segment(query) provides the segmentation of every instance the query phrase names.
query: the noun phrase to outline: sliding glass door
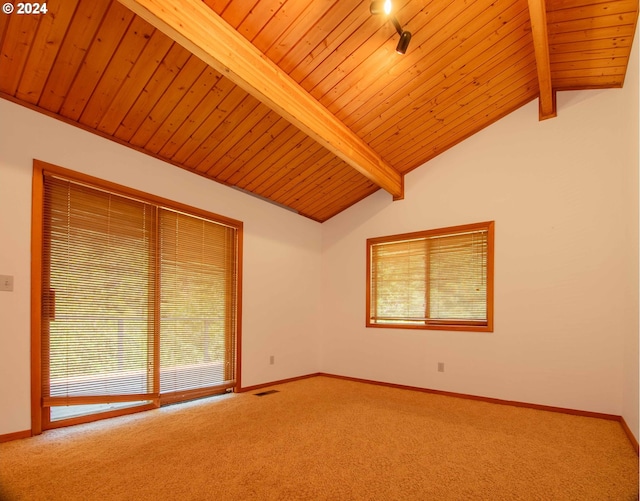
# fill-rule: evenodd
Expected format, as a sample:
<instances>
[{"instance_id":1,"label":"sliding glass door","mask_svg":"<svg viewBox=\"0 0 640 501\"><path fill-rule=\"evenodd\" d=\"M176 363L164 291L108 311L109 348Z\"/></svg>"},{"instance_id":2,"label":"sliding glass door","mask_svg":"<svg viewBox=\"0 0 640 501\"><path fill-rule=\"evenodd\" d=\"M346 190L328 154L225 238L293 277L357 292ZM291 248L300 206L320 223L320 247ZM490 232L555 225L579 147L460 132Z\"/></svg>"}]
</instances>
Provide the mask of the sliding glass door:
<instances>
[{"instance_id":1,"label":"sliding glass door","mask_svg":"<svg viewBox=\"0 0 640 501\"><path fill-rule=\"evenodd\" d=\"M239 267L239 226L145 199L138 193L122 193L84 177L78 179L41 168L34 170L34 176L42 176L40 312L38 339L42 425L44 429L147 408L221 392L235 385Z\"/></svg>"},{"instance_id":2,"label":"sliding glass door","mask_svg":"<svg viewBox=\"0 0 640 501\"><path fill-rule=\"evenodd\" d=\"M154 238L155 208L148 204L53 177L46 177L45 182L45 235L43 241L45 264L42 278L45 309L42 337L43 369L42 387L44 408L50 410L49 421L53 422L84 415L151 403L157 396L158 391L154 379L154 344L155 287L152 279L155 273Z\"/></svg>"},{"instance_id":3,"label":"sliding glass door","mask_svg":"<svg viewBox=\"0 0 640 501\"><path fill-rule=\"evenodd\" d=\"M233 385L235 370L234 338L235 326L235 285L237 278L235 272L235 232L228 227L173 211L162 210L160 214L160 274L162 281L160 292L160 383L161 401L167 403L181 400L189 396L196 396L214 387L226 388Z\"/></svg>"}]
</instances>

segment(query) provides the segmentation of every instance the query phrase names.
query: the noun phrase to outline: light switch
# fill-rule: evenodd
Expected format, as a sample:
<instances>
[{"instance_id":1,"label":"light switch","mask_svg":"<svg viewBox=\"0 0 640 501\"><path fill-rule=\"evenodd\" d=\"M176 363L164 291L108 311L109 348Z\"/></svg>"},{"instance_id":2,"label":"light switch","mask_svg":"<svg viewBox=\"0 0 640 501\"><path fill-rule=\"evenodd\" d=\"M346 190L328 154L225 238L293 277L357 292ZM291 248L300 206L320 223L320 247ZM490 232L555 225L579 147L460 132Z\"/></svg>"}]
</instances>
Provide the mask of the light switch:
<instances>
[{"instance_id":1,"label":"light switch","mask_svg":"<svg viewBox=\"0 0 640 501\"><path fill-rule=\"evenodd\" d=\"M13 290L13 281L14 277L9 275L0 275L0 291L7 291L12 292Z\"/></svg>"}]
</instances>

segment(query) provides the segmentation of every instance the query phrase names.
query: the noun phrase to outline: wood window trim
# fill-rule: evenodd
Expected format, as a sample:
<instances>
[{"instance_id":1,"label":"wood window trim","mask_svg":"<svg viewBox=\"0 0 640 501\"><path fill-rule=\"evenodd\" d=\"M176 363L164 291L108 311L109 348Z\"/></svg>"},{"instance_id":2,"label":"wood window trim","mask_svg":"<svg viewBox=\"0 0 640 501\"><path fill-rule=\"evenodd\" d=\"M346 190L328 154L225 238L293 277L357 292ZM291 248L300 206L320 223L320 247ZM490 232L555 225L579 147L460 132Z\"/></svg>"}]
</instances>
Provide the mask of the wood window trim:
<instances>
[{"instance_id":1,"label":"wood window trim","mask_svg":"<svg viewBox=\"0 0 640 501\"><path fill-rule=\"evenodd\" d=\"M234 388L235 392L242 387L241 380L242 313L243 223L234 219L141 191L42 161L33 159L32 188L31 255L31 335L30 343L31 351L31 435L41 434L43 430L42 405L47 405L43 398L41 382L43 376L41 337L43 306L42 300L43 242L44 216L44 177L46 173L69 179L82 184L115 192L125 196L144 201L224 224L237 229L237 253L236 344L236 375ZM101 417L107 417L157 408L163 403L176 401L174 394L165 399L156 396L150 399L152 403L118 412L105 412ZM68 420L65 425L78 424L92 420L91 418L78 417ZM159 316L155 314L156 322L159 322ZM193 399L199 395L195 390Z\"/></svg>"},{"instance_id":2,"label":"wood window trim","mask_svg":"<svg viewBox=\"0 0 640 501\"><path fill-rule=\"evenodd\" d=\"M367 328L435 330L452 331L493 332L494 310L494 243L495 221L483 222L421 231L380 237L370 238L366 240L366 311L365 324ZM474 231L487 230L486 290L486 321L481 322L462 320L458 320L454 323L438 320L429 320L422 324L376 323L372 318L371 312L372 302L372 249L373 245L409 240L414 240L436 236Z\"/></svg>"}]
</instances>

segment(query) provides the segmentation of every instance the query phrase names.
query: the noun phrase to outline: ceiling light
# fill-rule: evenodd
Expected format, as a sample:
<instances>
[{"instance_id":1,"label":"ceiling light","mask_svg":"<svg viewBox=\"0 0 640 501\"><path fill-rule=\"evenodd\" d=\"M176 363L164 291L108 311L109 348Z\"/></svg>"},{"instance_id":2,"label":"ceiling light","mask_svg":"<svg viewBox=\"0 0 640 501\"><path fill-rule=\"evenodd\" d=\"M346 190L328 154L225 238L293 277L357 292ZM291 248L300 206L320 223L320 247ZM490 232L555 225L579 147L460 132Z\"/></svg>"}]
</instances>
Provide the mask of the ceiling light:
<instances>
[{"instance_id":1,"label":"ceiling light","mask_svg":"<svg viewBox=\"0 0 640 501\"><path fill-rule=\"evenodd\" d=\"M370 10L371 14L376 15L382 14L389 15L392 10L392 4L391 0L380 0L371 2L370 6Z\"/></svg>"},{"instance_id":2,"label":"ceiling light","mask_svg":"<svg viewBox=\"0 0 640 501\"><path fill-rule=\"evenodd\" d=\"M391 16L391 21L400 37L399 41L396 48L396 52L400 54L405 54L408 48L412 36L410 32L404 31L395 16ZM393 11L391 0L384 0L382 1L372 1L370 5L370 12L374 15L384 14L388 15Z\"/></svg>"}]
</instances>

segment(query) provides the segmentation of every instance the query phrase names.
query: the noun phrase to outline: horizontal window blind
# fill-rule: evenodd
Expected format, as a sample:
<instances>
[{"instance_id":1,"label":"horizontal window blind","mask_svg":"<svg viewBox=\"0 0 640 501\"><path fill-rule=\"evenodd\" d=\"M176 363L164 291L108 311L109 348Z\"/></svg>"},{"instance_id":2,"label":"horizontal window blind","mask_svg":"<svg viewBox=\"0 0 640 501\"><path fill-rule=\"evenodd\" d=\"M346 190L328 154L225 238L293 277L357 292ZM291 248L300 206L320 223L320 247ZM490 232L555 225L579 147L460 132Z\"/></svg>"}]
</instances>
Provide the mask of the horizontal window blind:
<instances>
[{"instance_id":1,"label":"horizontal window blind","mask_svg":"<svg viewBox=\"0 0 640 501\"><path fill-rule=\"evenodd\" d=\"M428 267L429 299L428 319L437 320L471 320L486 323L487 315L486 285L487 281L487 231L478 231L456 235L432 237L426 240L429 263Z\"/></svg>"},{"instance_id":2,"label":"horizontal window blind","mask_svg":"<svg viewBox=\"0 0 640 501\"><path fill-rule=\"evenodd\" d=\"M491 316L492 264L493 223L476 224L373 239L368 240L368 266L369 270L367 304L368 325L425 326L490 327Z\"/></svg>"},{"instance_id":3,"label":"horizontal window blind","mask_svg":"<svg viewBox=\"0 0 640 501\"><path fill-rule=\"evenodd\" d=\"M155 262L152 243L154 239L154 208L147 204L52 177L45 177L45 232L49 235L44 240L45 267L43 271L43 352L49 357L45 366L47 373L43 380L43 397L48 405L63 405L76 402L91 403L101 396L100 401L140 400L158 392L153 383L154 362L152 337L154 290L149 281Z\"/></svg>"},{"instance_id":4,"label":"horizontal window blind","mask_svg":"<svg viewBox=\"0 0 640 501\"><path fill-rule=\"evenodd\" d=\"M426 280L427 266L427 249L424 240L412 240L414 241L394 242L386 244L379 244L372 247L371 282L373 303L371 315L373 319L383 322L419 322L424 321L428 289Z\"/></svg>"}]
</instances>

